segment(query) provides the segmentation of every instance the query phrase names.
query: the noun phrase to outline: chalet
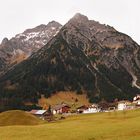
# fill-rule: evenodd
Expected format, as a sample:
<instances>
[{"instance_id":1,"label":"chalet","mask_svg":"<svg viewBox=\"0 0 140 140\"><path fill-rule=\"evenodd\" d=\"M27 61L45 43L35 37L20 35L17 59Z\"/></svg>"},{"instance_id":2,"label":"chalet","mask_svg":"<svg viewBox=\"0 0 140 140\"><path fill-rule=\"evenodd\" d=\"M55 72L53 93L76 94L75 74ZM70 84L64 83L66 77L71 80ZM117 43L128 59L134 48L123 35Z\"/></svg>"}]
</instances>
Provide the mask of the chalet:
<instances>
[{"instance_id":1,"label":"chalet","mask_svg":"<svg viewBox=\"0 0 140 140\"><path fill-rule=\"evenodd\" d=\"M135 101L140 100L140 94L137 94L133 99L133 101Z\"/></svg>"},{"instance_id":2,"label":"chalet","mask_svg":"<svg viewBox=\"0 0 140 140\"><path fill-rule=\"evenodd\" d=\"M137 98L133 98L136 100L133 100L133 105L134 103L136 108L140 108L140 98L135 99Z\"/></svg>"},{"instance_id":3,"label":"chalet","mask_svg":"<svg viewBox=\"0 0 140 140\"><path fill-rule=\"evenodd\" d=\"M83 106L79 106L77 109L77 112L80 113L84 113L88 108L89 107L85 105L81 105Z\"/></svg>"},{"instance_id":4,"label":"chalet","mask_svg":"<svg viewBox=\"0 0 140 140\"><path fill-rule=\"evenodd\" d=\"M99 109L97 104L93 104L90 106L85 110L82 112L86 114L87 113L96 113L100 111L100 109Z\"/></svg>"},{"instance_id":5,"label":"chalet","mask_svg":"<svg viewBox=\"0 0 140 140\"><path fill-rule=\"evenodd\" d=\"M137 101L137 105L139 105L140 107L140 99L138 100Z\"/></svg>"},{"instance_id":6,"label":"chalet","mask_svg":"<svg viewBox=\"0 0 140 140\"><path fill-rule=\"evenodd\" d=\"M70 112L70 107L66 104L61 104L57 105L56 104L53 108L52 106L52 110L53 114L61 114Z\"/></svg>"},{"instance_id":7,"label":"chalet","mask_svg":"<svg viewBox=\"0 0 140 140\"><path fill-rule=\"evenodd\" d=\"M47 110L31 110L30 113L38 117L43 117L48 113Z\"/></svg>"},{"instance_id":8,"label":"chalet","mask_svg":"<svg viewBox=\"0 0 140 140\"><path fill-rule=\"evenodd\" d=\"M140 107L140 95L139 94L137 95L133 98L133 103L137 106L135 107Z\"/></svg>"},{"instance_id":9,"label":"chalet","mask_svg":"<svg viewBox=\"0 0 140 140\"><path fill-rule=\"evenodd\" d=\"M114 106L110 107L109 106L108 111L111 112L116 110L116 107Z\"/></svg>"},{"instance_id":10,"label":"chalet","mask_svg":"<svg viewBox=\"0 0 140 140\"><path fill-rule=\"evenodd\" d=\"M132 109L133 107L131 102L127 100L121 100L123 101L119 101L118 104L118 110L123 110Z\"/></svg>"}]
</instances>

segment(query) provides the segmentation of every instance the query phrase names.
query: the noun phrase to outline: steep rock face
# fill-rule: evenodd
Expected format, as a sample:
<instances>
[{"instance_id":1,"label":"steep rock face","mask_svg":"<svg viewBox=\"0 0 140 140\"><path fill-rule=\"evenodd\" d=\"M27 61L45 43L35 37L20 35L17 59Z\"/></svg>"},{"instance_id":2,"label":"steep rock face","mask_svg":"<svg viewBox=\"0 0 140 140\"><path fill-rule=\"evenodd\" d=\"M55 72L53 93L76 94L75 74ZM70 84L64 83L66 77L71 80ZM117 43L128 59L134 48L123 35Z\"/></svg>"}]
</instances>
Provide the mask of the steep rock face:
<instances>
[{"instance_id":1,"label":"steep rock face","mask_svg":"<svg viewBox=\"0 0 140 140\"><path fill-rule=\"evenodd\" d=\"M66 30L65 33L65 37L70 44L74 40L72 39L71 41L71 35L69 35L75 32L73 30L76 30L80 32L79 38L81 38L80 36L86 37L88 39L89 43L86 41L84 46L83 49L86 55L90 58L91 62L94 67L96 66L99 67L100 65L105 68L111 70L117 71L117 69L122 69L126 70L126 74L129 73L133 80L132 85L140 89L139 85L140 83L136 80L140 79L139 74L139 68L140 64L139 53L140 49L139 45L134 42L130 37L117 31L113 28L107 25L107 26L100 24L97 22L90 20L86 19L88 18L79 14L75 16L77 17L70 20L66 26L68 28L74 28L70 32ZM95 42L99 45L98 46L97 48L91 46L96 43ZM80 46L82 46L77 44L79 40L77 40L77 43L74 39L75 44L75 45ZM78 35L75 31L76 36L78 36Z\"/></svg>"},{"instance_id":2,"label":"steep rock face","mask_svg":"<svg viewBox=\"0 0 140 140\"><path fill-rule=\"evenodd\" d=\"M0 46L0 53L4 54L0 56L0 61L2 61L0 64L0 70L4 70L8 67L5 67L6 65L11 67L11 65L14 65L20 62L25 59L33 53L37 51L37 50L41 48L51 39L58 33L62 25L57 22L53 21L51 22L50 22L46 25L40 25L34 28L25 30L23 33L18 34L14 37L9 40L6 38L4 38Z\"/></svg>"},{"instance_id":3,"label":"steep rock face","mask_svg":"<svg viewBox=\"0 0 140 140\"><path fill-rule=\"evenodd\" d=\"M87 17L80 14L76 14L70 21L62 27L60 31L50 42L37 52L30 56L27 60L16 66L7 73L0 79L1 99L7 96L14 98L19 98L26 102L27 101L36 102L42 93L47 97L54 93L58 91L77 91L77 93L86 93L90 100L91 101L98 101L104 98L105 100L112 101L117 98L120 99L130 99L136 94L140 92L140 48L138 44L133 41L130 37L115 30L114 28L107 25L104 25L92 20L88 20Z\"/></svg>"}]
</instances>

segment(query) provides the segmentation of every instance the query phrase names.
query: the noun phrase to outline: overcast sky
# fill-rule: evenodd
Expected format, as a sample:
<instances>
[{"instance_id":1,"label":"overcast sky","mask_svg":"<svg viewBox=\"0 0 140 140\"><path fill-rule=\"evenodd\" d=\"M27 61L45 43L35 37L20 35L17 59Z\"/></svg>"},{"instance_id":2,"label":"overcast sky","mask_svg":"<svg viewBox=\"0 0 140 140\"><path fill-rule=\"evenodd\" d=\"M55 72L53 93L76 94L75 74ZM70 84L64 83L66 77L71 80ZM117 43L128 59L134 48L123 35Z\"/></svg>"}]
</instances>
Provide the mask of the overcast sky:
<instances>
[{"instance_id":1,"label":"overcast sky","mask_svg":"<svg viewBox=\"0 0 140 140\"><path fill-rule=\"evenodd\" d=\"M25 29L34 27L40 24L46 24L50 21L55 20L61 23L61 24L65 24L75 13L79 12L87 16L91 19L98 21L102 23L108 24L116 28L116 29L129 35L136 41L140 44L140 0L0 0L0 40L1 40L5 37L11 38L12 37L19 33L23 32Z\"/></svg>"}]
</instances>

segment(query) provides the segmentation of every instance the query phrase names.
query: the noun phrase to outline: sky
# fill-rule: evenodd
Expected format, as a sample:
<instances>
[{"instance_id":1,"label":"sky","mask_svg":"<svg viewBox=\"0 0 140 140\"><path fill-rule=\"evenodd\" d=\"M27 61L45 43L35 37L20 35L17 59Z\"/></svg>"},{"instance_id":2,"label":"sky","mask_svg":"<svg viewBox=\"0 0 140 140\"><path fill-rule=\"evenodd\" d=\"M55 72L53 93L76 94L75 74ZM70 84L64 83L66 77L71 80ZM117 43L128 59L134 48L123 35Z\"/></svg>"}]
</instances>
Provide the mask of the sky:
<instances>
[{"instance_id":1,"label":"sky","mask_svg":"<svg viewBox=\"0 0 140 140\"><path fill-rule=\"evenodd\" d=\"M140 4L140 0L0 0L0 42L4 37L8 37L9 39L19 33L23 32L25 29L32 28L41 24L46 24L51 21L54 20L64 25L65 23L77 13L80 13L85 15L89 17L89 19L95 20L100 22L101 23L107 24L114 27L117 30L127 34L133 38L136 42L140 44L140 7L139 9Z\"/></svg>"}]
</instances>

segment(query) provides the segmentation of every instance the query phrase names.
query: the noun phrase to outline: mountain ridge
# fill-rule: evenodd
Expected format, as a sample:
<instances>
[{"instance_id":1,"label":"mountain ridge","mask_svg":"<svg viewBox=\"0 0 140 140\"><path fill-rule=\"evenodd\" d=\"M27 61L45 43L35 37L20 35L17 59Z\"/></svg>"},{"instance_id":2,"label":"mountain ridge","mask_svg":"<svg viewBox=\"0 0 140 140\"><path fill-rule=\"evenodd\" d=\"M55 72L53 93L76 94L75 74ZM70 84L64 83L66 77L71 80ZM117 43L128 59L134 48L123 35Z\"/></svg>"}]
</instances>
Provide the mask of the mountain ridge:
<instances>
[{"instance_id":1,"label":"mountain ridge","mask_svg":"<svg viewBox=\"0 0 140 140\"><path fill-rule=\"evenodd\" d=\"M23 60L18 61L14 61L19 57L21 59L21 55L22 55L26 58L25 59L29 57L32 53L36 51L42 47L52 38L57 34L60 29L62 25L59 23L55 21L52 21L47 24L48 25L42 24L33 28L27 29L22 33L16 35L9 40L7 39L9 38L4 38L0 46L0 52L1 56L0 58L3 63L4 70L6 70L5 65L9 66L14 65L18 63L22 61Z\"/></svg>"},{"instance_id":2,"label":"mountain ridge","mask_svg":"<svg viewBox=\"0 0 140 140\"><path fill-rule=\"evenodd\" d=\"M88 20L88 18L80 14L77 14L64 25L60 30L55 37L50 40L47 44L38 51L33 54L25 61L16 66L6 74L0 78L0 88L3 93L0 95L2 100L6 92L8 96L12 96L13 100L18 98L21 100L35 102L35 104L43 93L47 98L56 92L63 91L75 91L79 94L85 93L88 97L91 102L97 102L103 99L111 102L115 100L116 98L120 100L123 99L127 99L131 100L133 96L134 96L140 92L139 85L140 87L140 52L140 46L135 42L128 36L124 34L119 32L112 27L107 25L101 24L92 20ZM8 90L11 85L14 90ZM13 92L15 93L13 96Z\"/></svg>"}]
</instances>

